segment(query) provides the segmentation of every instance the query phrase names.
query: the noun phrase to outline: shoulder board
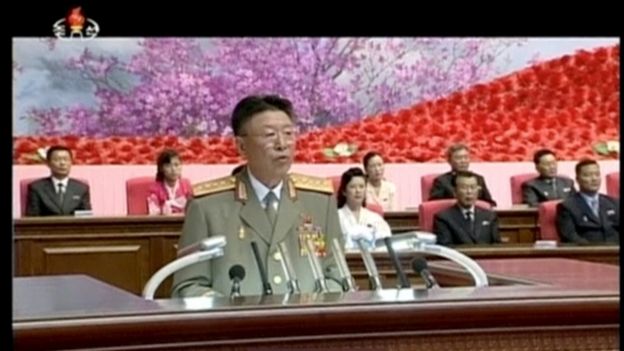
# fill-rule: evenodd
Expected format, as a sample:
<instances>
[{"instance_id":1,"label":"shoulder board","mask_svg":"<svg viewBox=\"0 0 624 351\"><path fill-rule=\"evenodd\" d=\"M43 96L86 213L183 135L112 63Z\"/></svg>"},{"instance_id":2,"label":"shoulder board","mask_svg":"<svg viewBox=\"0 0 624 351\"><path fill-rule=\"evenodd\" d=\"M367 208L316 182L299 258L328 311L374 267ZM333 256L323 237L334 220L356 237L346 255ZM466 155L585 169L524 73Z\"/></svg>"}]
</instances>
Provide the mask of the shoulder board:
<instances>
[{"instance_id":1,"label":"shoulder board","mask_svg":"<svg viewBox=\"0 0 624 351\"><path fill-rule=\"evenodd\" d=\"M193 196L198 197L234 189L235 188L236 178L233 176L228 176L224 177L198 183L193 185Z\"/></svg>"},{"instance_id":2,"label":"shoulder board","mask_svg":"<svg viewBox=\"0 0 624 351\"><path fill-rule=\"evenodd\" d=\"M290 174L290 178L294 185L298 189L307 190L324 193L333 194L334 190L332 180L325 178L293 173Z\"/></svg>"}]
</instances>

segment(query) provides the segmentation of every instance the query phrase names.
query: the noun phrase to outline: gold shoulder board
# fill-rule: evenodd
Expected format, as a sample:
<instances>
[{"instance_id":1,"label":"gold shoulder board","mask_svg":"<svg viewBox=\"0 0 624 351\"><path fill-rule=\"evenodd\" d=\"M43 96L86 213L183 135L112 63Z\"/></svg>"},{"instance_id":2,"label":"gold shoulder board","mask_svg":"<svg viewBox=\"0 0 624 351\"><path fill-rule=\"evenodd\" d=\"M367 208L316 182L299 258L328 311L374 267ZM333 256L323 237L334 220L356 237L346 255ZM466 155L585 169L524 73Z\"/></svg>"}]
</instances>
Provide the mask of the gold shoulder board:
<instances>
[{"instance_id":1,"label":"gold shoulder board","mask_svg":"<svg viewBox=\"0 0 624 351\"><path fill-rule=\"evenodd\" d=\"M199 183L193 185L193 197L199 197L220 192L235 189L235 176L227 176L225 177L219 178Z\"/></svg>"},{"instance_id":2,"label":"gold shoulder board","mask_svg":"<svg viewBox=\"0 0 624 351\"><path fill-rule=\"evenodd\" d=\"M293 173L290 176L290 177L296 188L299 189L331 194L334 192L333 185L331 180L326 178Z\"/></svg>"}]
</instances>

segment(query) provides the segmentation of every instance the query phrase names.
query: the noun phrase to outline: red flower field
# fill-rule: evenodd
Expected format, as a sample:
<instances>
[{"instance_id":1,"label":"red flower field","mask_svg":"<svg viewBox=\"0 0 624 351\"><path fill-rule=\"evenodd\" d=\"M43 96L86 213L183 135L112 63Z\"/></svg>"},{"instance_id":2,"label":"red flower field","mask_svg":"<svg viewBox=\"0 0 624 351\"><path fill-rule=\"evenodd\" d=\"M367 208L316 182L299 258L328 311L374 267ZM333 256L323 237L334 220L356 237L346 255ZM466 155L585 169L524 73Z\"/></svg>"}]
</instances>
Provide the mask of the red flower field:
<instances>
[{"instance_id":1,"label":"red flower field","mask_svg":"<svg viewBox=\"0 0 624 351\"><path fill-rule=\"evenodd\" d=\"M444 149L454 142L464 142L472 148L471 157L473 161L529 161L537 148L546 147L554 149L561 160L576 160L583 157L604 158L593 151L593 144L600 141L619 140L620 93L619 74L619 45L590 52L582 51L540 64L484 84L480 84L442 99L422 103L394 112L368 117L358 122L300 135L297 145L296 163L325 163L360 162L365 153L372 150L381 152L388 163L423 162L443 161ZM70 146L75 152L74 164L154 164L156 156L164 147L180 150L185 163L213 164L242 162L236 151L232 137L189 138L183 139L176 136L87 138L73 136L55 137L30 136L14 138L14 164L32 164L41 162L34 156L38 148L59 144ZM339 143L347 143L358 148L351 156L329 157L323 152L327 148L332 148Z\"/></svg>"}]
</instances>

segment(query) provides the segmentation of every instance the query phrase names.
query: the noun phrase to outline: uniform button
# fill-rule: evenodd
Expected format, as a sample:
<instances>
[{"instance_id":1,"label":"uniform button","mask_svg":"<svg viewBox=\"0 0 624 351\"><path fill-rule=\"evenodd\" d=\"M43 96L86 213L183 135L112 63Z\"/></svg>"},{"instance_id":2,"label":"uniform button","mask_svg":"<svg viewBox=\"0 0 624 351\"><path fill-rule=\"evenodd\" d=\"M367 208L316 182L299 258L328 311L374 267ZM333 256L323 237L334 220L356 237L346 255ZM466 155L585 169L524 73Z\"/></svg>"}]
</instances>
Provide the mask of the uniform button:
<instances>
[{"instance_id":1,"label":"uniform button","mask_svg":"<svg viewBox=\"0 0 624 351\"><path fill-rule=\"evenodd\" d=\"M276 261L280 261L281 259L281 255L279 251L275 251L273 255L273 259Z\"/></svg>"},{"instance_id":2,"label":"uniform button","mask_svg":"<svg viewBox=\"0 0 624 351\"><path fill-rule=\"evenodd\" d=\"M275 275L273 278L273 282L276 284L281 284L282 280L282 277L278 275Z\"/></svg>"}]
</instances>

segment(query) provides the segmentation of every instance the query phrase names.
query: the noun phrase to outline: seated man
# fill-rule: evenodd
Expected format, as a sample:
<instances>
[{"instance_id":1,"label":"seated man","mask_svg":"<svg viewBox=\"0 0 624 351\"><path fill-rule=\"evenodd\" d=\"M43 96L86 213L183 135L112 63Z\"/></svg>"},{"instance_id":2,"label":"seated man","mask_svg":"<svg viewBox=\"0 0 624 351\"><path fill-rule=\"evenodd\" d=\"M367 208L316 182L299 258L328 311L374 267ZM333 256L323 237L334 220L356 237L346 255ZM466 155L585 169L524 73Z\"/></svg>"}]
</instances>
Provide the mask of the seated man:
<instances>
[{"instance_id":1,"label":"seated man","mask_svg":"<svg viewBox=\"0 0 624 351\"><path fill-rule=\"evenodd\" d=\"M599 165L595 160L586 159L579 162L575 167L576 177L579 187L579 192L572 195L558 205L556 222L558 231L562 241L580 244L605 243L612 243L619 244L619 202L612 197L598 193L601 185L601 177Z\"/></svg>"},{"instance_id":2,"label":"seated man","mask_svg":"<svg viewBox=\"0 0 624 351\"><path fill-rule=\"evenodd\" d=\"M479 244L500 243L500 239L498 231L498 220L497 215L494 211L481 209L475 206L477 198L478 186L478 175L467 171L458 171L452 179L457 201L455 205L444 211L437 213L434 217L434 226L433 230L437 235L437 243L441 245Z\"/></svg>"},{"instance_id":3,"label":"seated man","mask_svg":"<svg viewBox=\"0 0 624 351\"><path fill-rule=\"evenodd\" d=\"M467 146L463 144L457 144L451 146L447 151L447 159L452 168L450 172L444 173L436 178L431 189L429 200L446 199L455 198L454 189L451 181L455 173L459 171L468 171L470 159L469 158L469 150ZM495 207L497 203L493 200L487 187L484 179L481 175L475 174L479 188L477 190L478 193L477 198L490 203Z\"/></svg>"},{"instance_id":4,"label":"seated man","mask_svg":"<svg viewBox=\"0 0 624 351\"><path fill-rule=\"evenodd\" d=\"M536 169L540 175L536 178L522 183L523 203L527 204L531 207L537 207L539 203L554 200L564 199L575 192L574 181L565 177L557 176L557 160L554 152L548 149L540 149L534 155L534 161Z\"/></svg>"},{"instance_id":5,"label":"seated man","mask_svg":"<svg viewBox=\"0 0 624 351\"><path fill-rule=\"evenodd\" d=\"M91 210L89 188L87 184L69 177L72 163L72 153L69 148L62 146L53 146L47 151L46 158L47 164L51 171L51 176L34 181L29 184L27 197L26 216L54 216L73 215L76 210Z\"/></svg>"}]
</instances>

